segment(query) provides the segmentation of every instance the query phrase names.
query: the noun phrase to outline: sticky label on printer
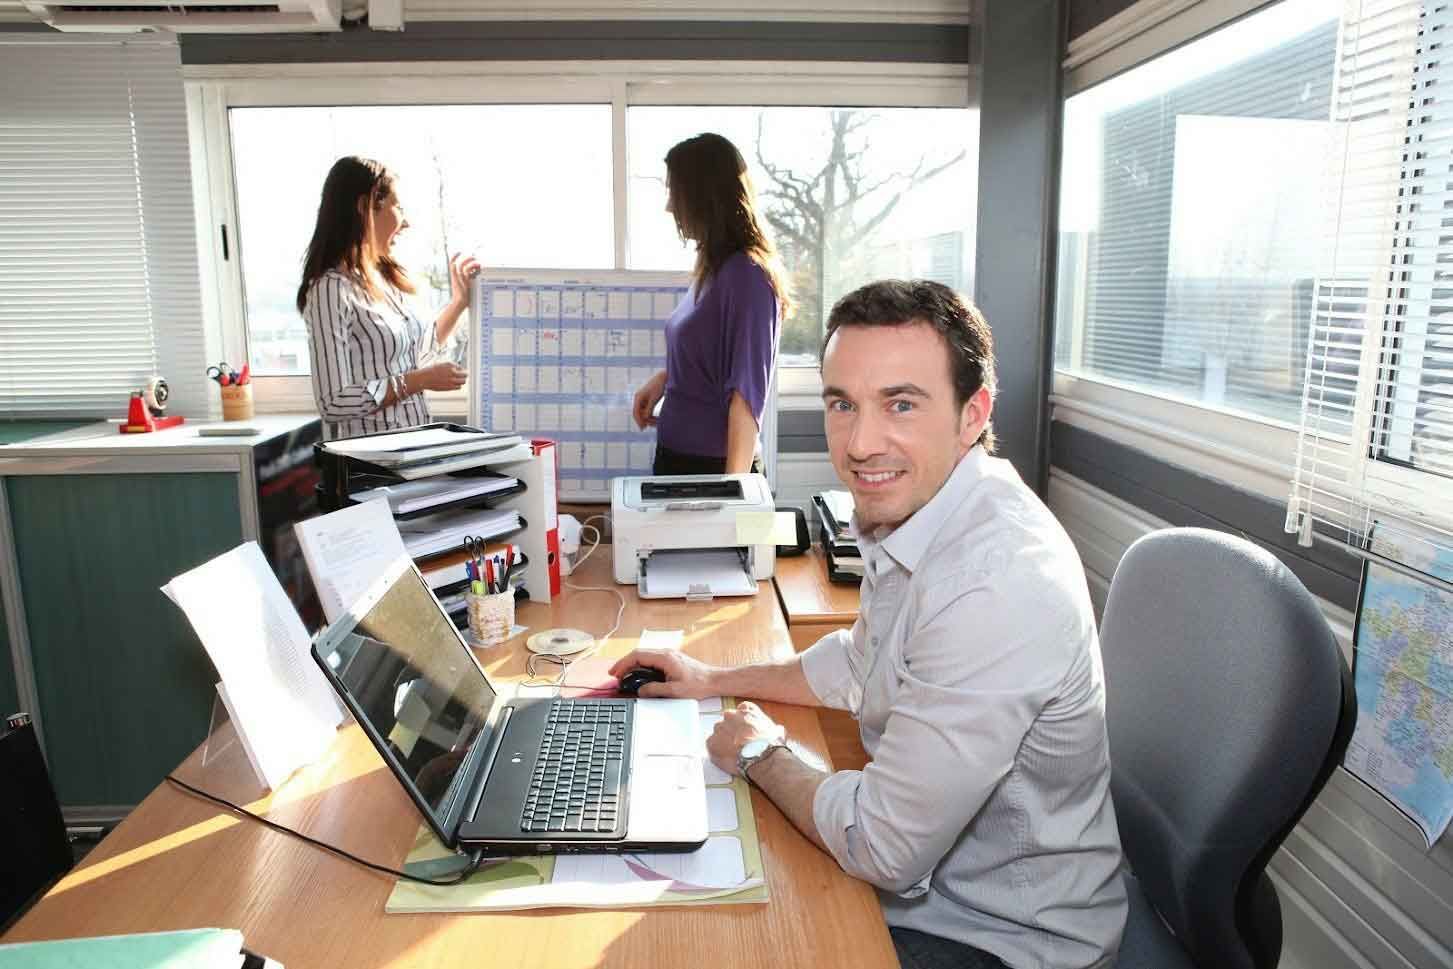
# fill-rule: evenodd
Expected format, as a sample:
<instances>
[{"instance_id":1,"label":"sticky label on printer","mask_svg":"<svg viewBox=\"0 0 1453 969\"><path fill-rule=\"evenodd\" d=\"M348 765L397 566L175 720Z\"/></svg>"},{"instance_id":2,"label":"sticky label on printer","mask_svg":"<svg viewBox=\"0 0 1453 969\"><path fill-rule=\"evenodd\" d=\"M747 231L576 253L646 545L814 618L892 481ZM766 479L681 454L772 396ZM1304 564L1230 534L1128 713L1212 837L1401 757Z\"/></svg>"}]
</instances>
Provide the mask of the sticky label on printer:
<instances>
[{"instance_id":1,"label":"sticky label on printer","mask_svg":"<svg viewBox=\"0 0 1453 969\"><path fill-rule=\"evenodd\" d=\"M736 544L741 545L797 545L796 517L790 512L764 511L739 511L736 515Z\"/></svg>"}]
</instances>

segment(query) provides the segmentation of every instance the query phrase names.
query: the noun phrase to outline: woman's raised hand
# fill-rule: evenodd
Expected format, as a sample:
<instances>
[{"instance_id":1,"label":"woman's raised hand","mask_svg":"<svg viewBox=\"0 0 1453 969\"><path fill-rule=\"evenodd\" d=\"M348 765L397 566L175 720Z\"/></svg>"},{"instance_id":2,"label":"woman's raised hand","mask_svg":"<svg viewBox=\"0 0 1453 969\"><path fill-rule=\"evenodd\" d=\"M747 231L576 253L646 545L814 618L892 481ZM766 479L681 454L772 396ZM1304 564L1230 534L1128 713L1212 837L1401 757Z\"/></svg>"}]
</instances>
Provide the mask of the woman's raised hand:
<instances>
[{"instance_id":1,"label":"woman's raised hand","mask_svg":"<svg viewBox=\"0 0 1453 969\"><path fill-rule=\"evenodd\" d=\"M468 374L466 370L452 362L445 361L421 368L413 372L414 376L411 382L418 390L449 391L458 389L466 383Z\"/></svg>"},{"instance_id":2,"label":"woman's raised hand","mask_svg":"<svg viewBox=\"0 0 1453 969\"><path fill-rule=\"evenodd\" d=\"M450 287L451 297L450 302L462 308L467 308L469 303L469 288L473 279L479 272L481 267L477 259L472 256L465 256L459 253L454 253L449 260Z\"/></svg>"}]
</instances>

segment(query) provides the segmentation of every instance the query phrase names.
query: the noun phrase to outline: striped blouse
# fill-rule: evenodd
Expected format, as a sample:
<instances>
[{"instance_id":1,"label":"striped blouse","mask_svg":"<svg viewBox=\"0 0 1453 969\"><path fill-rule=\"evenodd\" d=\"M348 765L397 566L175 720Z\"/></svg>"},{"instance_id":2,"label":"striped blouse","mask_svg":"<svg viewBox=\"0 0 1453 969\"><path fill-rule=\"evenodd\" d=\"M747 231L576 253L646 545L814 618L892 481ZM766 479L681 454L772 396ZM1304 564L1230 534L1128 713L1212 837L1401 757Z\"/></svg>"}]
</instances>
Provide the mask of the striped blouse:
<instances>
[{"instance_id":1,"label":"striped blouse","mask_svg":"<svg viewBox=\"0 0 1453 969\"><path fill-rule=\"evenodd\" d=\"M338 270L330 270L314 281L307 294L303 314L308 327L314 399L323 422L325 439L348 437L429 423L431 416L422 392L381 408L388 389L388 378L437 361L443 349L436 341L435 327L422 323L408 308L402 294L388 286L378 301L371 300L358 285Z\"/></svg>"}]
</instances>

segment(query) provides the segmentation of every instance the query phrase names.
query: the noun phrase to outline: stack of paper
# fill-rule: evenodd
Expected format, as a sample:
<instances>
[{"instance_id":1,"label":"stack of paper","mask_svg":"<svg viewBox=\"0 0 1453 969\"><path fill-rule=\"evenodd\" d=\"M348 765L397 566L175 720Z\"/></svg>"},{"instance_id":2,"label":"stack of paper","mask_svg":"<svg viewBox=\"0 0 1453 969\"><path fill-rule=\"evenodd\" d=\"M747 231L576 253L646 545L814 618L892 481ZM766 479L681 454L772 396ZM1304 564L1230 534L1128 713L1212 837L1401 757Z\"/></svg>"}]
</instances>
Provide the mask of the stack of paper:
<instances>
[{"instance_id":1,"label":"stack of paper","mask_svg":"<svg viewBox=\"0 0 1453 969\"><path fill-rule=\"evenodd\" d=\"M402 467L449 456L468 454L481 454L522 444L522 439L518 435L477 431L456 430L445 427L427 427L391 433L329 442L325 447L328 451L390 468Z\"/></svg>"},{"instance_id":2,"label":"stack of paper","mask_svg":"<svg viewBox=\"0 0 1453 969\"><path fill-rule=\"evenodd\" d=\"M162 590L183 610L222 679L217 688L258 777L275 790L294 770L315 760L329 747L342 716L330 686L311 658L309 634L255 542L248 542L174 579Z\"/></svg>"},{"instance_id":3,"label":"stack of paper","mask_svg":"<svg viewBox=\"0 0 1453 969\"><path fill-rule=\"evenodd\" d=\"M517 487L518 479L511 477L477 477L459 478L445 476L397 483L351 494L350 499L362 503L377 498L385 498L393 514L405 514L472 497L487 495Z\"/></svg>"},{"instance_id":4,"label":"stack of paper","mask_svg":"<svg viewBox=\"0 0 1453 969\"><path fill-rule=\"evenodd\" d=\"M397 523L398 530L403 539L406 551L413 559L460 549L466 536L475 536L485 540L506 535L520 528L522 524L518 513L512 510L468 509L440 513Z\"/></svg>"},{"instance_id":5,"label":"stack of paper","mask_svg":"<svg viewBox=\"0 0 1453 969\"><path fill-rule=\"evenodd\" d=\"M448 455L421 460L390 468L392 473L405 480L414 480L473 468L499 466L528 460L533 456L529 444L521 442L507 447L482 452Z\"/></svg>"},{"instance_id":6,"label":"stack of paper","mask_svg":"<svg viewBox=\"0 0 1453 969\"><path fill-rule=\"evenodd\" d=\"M178 931L95 937L0 945L0 965L10 969L53 969L79 967L90 969L239 969L248 957L240 930L204 928ZM283 969L279 963L263 958L260 963L269 969Z\"/></svg>"},{"instance_id":7,"label":"stack of paper","mask_svg":"<svg viewBox=\"0 0 1453 969\"><path fill-rule=\"evenodd\" d=\"M822 543L827 562L829 577L837 581L856 581L864 575L864 568L852 520L854 508L851 492L838 490L830 490L813 495L813 503L822 534Z\"/></svg>"}]
</instances>

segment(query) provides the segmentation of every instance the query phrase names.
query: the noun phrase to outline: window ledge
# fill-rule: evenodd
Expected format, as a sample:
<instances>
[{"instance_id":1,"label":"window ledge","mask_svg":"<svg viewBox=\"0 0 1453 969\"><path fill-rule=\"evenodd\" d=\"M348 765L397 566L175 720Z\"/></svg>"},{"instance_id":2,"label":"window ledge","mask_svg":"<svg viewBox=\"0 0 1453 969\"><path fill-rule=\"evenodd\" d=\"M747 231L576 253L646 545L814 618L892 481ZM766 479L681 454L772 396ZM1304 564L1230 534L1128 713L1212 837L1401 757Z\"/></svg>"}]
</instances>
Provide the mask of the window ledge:
<instances>
[{"instance_id":1,"label":"window ledge","mask_svg":"<svg viewBox=\"0 0 1453 969\"><path fill-rule=\"evenodd\" d=\"M1278 501L1286 499L1293 471L1292 461L1297 445L1296 429L1184 403L1057 371L1050 400L1054 419L1074 424L1190 469Z\"/></svg>"}]
</instances>

